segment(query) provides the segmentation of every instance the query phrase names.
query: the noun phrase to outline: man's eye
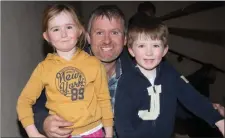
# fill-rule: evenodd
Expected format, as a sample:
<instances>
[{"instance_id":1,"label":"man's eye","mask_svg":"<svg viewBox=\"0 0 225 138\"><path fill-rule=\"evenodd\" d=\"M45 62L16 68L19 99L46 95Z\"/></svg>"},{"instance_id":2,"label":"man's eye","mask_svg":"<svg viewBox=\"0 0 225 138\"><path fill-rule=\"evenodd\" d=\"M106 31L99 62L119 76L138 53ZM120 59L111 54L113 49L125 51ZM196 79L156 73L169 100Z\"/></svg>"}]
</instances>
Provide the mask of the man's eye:
<instances>
[{"instance_id":1,"label":"man's eye","mask_svg":"<svg viewBox=\"0 0 225 138\"><path fill-rule=\"evenodd\" d=\"M113 31L112 34L114 35L118 35L120 33L117 31Z\"/></svg>"},{"instance_id":2,"label":"man's eye","mask_svg":"<svg viewBox=\"0 0 225 138\"><path fill-rule=\"evenodd\" d=\"M104 33L100 32L96 32L97 35L102 35Z\"/></svg>"}]
</instances>

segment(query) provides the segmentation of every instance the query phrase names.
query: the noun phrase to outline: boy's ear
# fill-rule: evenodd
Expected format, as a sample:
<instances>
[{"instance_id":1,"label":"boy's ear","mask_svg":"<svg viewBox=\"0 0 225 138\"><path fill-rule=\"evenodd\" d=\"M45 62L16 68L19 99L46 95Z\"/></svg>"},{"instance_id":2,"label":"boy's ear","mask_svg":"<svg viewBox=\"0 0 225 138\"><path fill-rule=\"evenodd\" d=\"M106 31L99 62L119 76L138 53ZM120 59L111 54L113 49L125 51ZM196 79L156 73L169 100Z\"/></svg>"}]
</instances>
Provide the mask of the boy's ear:
<instances>
[{"instance_id":1,"label":"boy's ear","mask_svg":"<svg viewBox=\"0 0 225 138\"><path fill-rule=\"evenodd\" d=\"M43 37L48 43L49 41L48 36L46 32L43 33Z\"/></svg>"},{"instance_id":2,"label":"boy's ear","mask_svg":"<svg viewBox=\"0 0 225 138\"><path fill-rule=\"evenodd\" d=\"M133 50L131 47L128 47L128 50L131 56L134 57L135 57Z\"/></svg>"},{"instance_id":3,"label":"boy's ear","mask_svg":"<svg viewBox=\"0 0 225 138\"><path fill-rule=\"evenodd\" d=\"M87 31L86 36L87 40L90 45L90 36L88 32Z\"/></svg>"},{"instance_id":4,"label":"boy's ear","mask_svg":"<svg viewBox=\"0 0 225 138\"><path fill-rule=\"evenodd\" d=\"M167 54L169 47L169 45L166 45L163 52L163 57Z\"/></svg>"}]
</instances>

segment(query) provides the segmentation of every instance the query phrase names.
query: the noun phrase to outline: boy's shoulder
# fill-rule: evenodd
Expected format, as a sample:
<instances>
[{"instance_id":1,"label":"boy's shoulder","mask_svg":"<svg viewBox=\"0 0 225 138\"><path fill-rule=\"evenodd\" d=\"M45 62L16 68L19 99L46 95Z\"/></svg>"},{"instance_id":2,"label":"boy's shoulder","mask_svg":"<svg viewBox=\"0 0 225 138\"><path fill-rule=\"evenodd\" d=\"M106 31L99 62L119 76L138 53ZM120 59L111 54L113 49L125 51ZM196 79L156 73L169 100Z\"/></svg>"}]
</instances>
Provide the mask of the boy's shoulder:
<instances>
[{"instance_id":1,"label":"boy's shoulder","mask_svg":"<svg viewBox=\"0 0 225 138\"><path fill-rule=\"evenodd\" d=\"M171 76L177 76L178 75L179 77L180 74L177 70L172 64L167 61L163 61L161 62L159 67L161 71L165 74L167 74Z\"/></svg>"}]
</instances>

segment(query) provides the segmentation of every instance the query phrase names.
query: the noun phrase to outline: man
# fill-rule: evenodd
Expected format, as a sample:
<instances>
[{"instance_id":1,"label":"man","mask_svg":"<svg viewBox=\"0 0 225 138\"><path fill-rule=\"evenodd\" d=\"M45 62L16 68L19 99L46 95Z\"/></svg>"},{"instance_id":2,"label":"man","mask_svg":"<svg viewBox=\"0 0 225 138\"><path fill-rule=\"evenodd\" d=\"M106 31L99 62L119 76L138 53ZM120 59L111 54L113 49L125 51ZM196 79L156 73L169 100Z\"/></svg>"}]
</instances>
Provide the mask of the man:
<instances>
[{"instance_id":1,"label":"man","mask_svg":"<svg viewBox=\"0 0 225 138\"><path fill-rule=\"evenodd\" d=\"M125 29L126 31L125 18L123 13L117 6L111 5L106 5L104 6L100 6L92 12L89 21L87 31L88 31L87 35L87 39L90 46L85 49L87 52L97 57L102 63L105 67L107 72L109 89L110 91L112 105L114 106L117 83L123 71L130 69L129 64L130 66L130 59L125 47L125 50L123 45L126 45L126 35ZM36 113L35 118L35 123L40 132L44 125L44 130L45 134L49 137L68 137L72 131L72 129L67 129L62 127L72 126L72 123L68 122L56 115L50 115L45 111L41 111ZM43 109L44 110L44 106Z\"/></svg>"}]
</instances>

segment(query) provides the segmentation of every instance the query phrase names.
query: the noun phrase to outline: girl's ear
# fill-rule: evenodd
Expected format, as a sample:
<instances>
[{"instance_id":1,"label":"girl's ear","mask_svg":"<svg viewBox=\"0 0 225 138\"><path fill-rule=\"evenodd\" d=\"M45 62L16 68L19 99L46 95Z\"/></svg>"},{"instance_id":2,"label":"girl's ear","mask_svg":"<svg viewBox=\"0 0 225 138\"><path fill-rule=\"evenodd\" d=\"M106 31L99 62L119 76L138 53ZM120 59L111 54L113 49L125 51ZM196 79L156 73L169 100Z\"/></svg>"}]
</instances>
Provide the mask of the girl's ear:
<instances>
[{"instance_id":1,"label":"girl's ear","mask_svg":"<svg viewBox=\"0 0 225 138\"><path fill-rule=\"evenodd\" d=\"M48 36L46 32L43 33L43 37L48 43L49 41L49 40Z\"/></svg>"}]
</instances>

